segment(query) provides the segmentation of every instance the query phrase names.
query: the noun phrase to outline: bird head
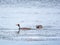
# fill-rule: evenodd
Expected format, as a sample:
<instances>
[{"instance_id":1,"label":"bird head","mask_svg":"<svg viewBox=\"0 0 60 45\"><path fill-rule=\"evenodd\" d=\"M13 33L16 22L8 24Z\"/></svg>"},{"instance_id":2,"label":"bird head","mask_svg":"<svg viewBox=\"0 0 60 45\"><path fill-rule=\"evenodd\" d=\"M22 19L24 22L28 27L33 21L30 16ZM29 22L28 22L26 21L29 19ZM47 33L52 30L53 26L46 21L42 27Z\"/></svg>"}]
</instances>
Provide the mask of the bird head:
<instances>
[{"instance_id":1,"label":"bird head","mask_svg":"<svg viewBox=\"0 0 60 45\"><path fill-rule=\"evenodd\" d=\"M20 25L21 24L17 24L15 25L19 27Z\"/></svg>"}]
</instances>

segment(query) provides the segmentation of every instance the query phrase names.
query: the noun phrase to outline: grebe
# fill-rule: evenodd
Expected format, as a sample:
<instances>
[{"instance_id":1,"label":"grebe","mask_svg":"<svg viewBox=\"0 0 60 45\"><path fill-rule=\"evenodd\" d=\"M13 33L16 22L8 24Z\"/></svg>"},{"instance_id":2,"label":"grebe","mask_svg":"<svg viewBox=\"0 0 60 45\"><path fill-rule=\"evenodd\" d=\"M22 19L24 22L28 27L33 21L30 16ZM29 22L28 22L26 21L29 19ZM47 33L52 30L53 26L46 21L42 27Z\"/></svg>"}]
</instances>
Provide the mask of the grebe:
<instances>
[{"instance_id":1,"label":"grebe","mask_svg":"<svg viewBox=\"0 0 60 45\"><path fill-rule=\"evenodd\" d=\"M25 27L21 28L19 23L18 25L17 23L17 25L19 28L18 34L20 31L21 30L36 30L34 29ZM44 27L41 25L36 25L36 29L42 29Z\"/></svg>"}]
</instances>

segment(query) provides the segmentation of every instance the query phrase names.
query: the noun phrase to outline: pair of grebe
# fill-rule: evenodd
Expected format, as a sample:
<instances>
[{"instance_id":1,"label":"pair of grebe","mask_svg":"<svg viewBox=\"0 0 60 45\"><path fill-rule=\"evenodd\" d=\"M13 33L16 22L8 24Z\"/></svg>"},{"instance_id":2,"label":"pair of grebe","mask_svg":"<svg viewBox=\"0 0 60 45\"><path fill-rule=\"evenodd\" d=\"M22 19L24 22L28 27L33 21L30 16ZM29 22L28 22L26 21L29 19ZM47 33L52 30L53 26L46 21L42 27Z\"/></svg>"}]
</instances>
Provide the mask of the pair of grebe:
<instances>
[{"instance_id":1,"label":"pair of grebe","mask_svg":"<svg viewBox=\"0 0 60 45\"><path fill-rule=\"evenodd\" d=\"M21 28L20 25L21 24L18 24L16 25L20 28L18 28L19 30L18 32L19 34L20 30L33 30L35 29L25 27ZM44 27L41 25L36 25L36 29L42 29Z\"/></svg>"}]
</instances>

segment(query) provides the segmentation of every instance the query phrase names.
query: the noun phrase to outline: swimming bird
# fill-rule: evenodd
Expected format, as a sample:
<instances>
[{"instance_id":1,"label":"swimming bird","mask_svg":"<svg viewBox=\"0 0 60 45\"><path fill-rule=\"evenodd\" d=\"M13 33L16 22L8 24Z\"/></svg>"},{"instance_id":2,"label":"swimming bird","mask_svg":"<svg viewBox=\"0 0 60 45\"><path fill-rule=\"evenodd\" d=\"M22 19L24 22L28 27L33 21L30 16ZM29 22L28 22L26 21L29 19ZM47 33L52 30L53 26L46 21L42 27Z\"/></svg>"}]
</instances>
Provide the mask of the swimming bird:
<instances>
[{"instance_id":1,"label":"swimming bird","mask_svg":"<svg viewBox=\"0 0 60 45\"><path fill-rule=\"evenodd\" d=\"M36 29L26 27L22 27L21 29L20 24L17 24L17 25L19 28L18 34L20 31L21 30L31 30L42 29L44 27L41 25L36 25Z\"/></svg>"}]
</instances>

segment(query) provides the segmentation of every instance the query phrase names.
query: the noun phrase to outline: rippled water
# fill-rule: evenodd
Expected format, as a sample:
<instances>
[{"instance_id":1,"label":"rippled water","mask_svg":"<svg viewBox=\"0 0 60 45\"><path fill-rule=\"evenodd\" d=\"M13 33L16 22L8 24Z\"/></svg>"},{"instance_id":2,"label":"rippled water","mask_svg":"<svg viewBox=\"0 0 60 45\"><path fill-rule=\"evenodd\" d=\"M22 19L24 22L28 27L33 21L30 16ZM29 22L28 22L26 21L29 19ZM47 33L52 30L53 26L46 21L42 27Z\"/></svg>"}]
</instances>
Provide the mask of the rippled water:
<instances>
[{"instance_id":1,"label":"rippled water","mask_svg":"<svg viewBox=\"0 0 60 45\"><path fill-rule=\"evenodd\" d=\"M5 0L0 0L0 39L7 40L12 40L19 41L23 40L34 41L49 41L47 40L51 41L52 40L57 40L55 41L60 40L60 0L49 0L43 1L45 0L40 0L36 1L38 0L32 0L34 1L30 0L29 1L27 0L22 0L24 1L20 0L7 0L3 1ZM21 30L20 34L17 34L18 28L16 25L17 24L19 24L17 23L21 24L21 27L26 27L35 28L36 25L43 25L43 29L39 30L33 30L23 31Z\"/></svg>"},{"instance_id":2,"label":"rippled water","mask_svg":"<svg viewBox=\"0 0 60 45\"><path fill-rule=\"evenodd\" d=\"M52 7L59 8L60 6L60 0L0 0L0 6L3 7L12 7L10 6L17 7L25 7L32 8L30 7L37 8L38 7L39 8L46 7L47 9L47 7L51 8Z\"/></svg>"}]
</instances>

